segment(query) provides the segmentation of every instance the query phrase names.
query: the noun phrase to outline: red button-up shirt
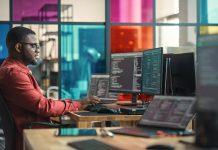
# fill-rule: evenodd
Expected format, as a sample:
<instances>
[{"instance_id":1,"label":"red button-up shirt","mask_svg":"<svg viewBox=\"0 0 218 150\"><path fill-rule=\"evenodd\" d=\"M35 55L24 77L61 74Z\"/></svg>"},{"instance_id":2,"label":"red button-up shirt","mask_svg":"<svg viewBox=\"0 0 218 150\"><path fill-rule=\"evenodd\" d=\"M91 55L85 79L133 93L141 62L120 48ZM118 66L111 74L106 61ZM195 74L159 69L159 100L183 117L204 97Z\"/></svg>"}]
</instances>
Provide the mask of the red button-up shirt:
<instances>
[{"instance_id":1,"label":"red button-up shirt","mask_svg":"<svg viewBox=\"0 0 218 150\"><path fill-rule=\"evenodd\" d=\"M60 116L70 111L74 111L80 109L81 105L77 102L70 99L64 100L58 100L48 99L44 97L36 81L32 75L30 70L24 65L18 61L8 57L2 64L0 68L0 92L4 97L9 108L14 118L18 133L17 134L17 149L22 148L22 131L27 123L38 121L49 121L49 117L56 116Z\"/></svg>"}]
</instances>

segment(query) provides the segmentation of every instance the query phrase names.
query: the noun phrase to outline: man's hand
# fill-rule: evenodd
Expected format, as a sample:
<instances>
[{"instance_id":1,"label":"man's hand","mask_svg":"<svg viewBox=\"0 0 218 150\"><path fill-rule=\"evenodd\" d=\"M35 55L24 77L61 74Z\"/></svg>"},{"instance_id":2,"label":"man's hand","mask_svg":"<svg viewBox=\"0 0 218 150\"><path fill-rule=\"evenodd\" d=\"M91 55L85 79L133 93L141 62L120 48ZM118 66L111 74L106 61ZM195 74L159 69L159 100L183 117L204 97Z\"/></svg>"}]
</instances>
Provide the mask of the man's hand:
<instances>
[{"instance_id":1,"label":"man's hand","mask_svg":"<svg viewBox=\"0 0 218 150\"><path fill-rule=\"evenodd\" d=\"M85 109L88 105L95 105L100 102L100 99L96 96L89 96L83 99L81 99L77 102L80 102L81 106L81 110Z\"/></svg>"}]
</instances>

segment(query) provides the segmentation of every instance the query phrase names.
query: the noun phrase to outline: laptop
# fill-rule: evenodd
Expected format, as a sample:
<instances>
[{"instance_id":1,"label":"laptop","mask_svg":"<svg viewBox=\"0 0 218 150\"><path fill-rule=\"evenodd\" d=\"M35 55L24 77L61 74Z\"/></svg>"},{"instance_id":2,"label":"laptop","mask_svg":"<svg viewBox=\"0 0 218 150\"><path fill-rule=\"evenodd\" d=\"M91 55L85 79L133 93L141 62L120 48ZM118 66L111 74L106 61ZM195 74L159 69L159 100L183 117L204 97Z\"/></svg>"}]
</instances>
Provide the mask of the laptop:
<instances>
[{"instance_id":1,"label":"laptop","mask_svg":"<svg viewBox=\"0 0 218 150\"><path fill-rule=\"evenodd\" d=\"M99 97L101 101L100 103L103 104L115 103L117 100L118 93L109 92L109 74L93 74L91 77L87 94L87 96L90 95L94 95Z\"/></svg>"},{"instance_id":2,"label":"laptop","mask_svg":"<svg viewBox=\"0 0 218 150\"><path fill-rule=\"evenodd\" d=\"M157 135L157 131L162 131L169 134L176 135L181 135L181 134L186 132L188 130L185 130L188 124L194 115L195 114L195 110L196 98L194 97L172 96L155 96L153 100L147 108L140 120L137 126L138 127L132 127L122 128L111 130L110 131L114 133L121 134L136 136L145 137L153 137Z\"/></svg>"}]
</instances>

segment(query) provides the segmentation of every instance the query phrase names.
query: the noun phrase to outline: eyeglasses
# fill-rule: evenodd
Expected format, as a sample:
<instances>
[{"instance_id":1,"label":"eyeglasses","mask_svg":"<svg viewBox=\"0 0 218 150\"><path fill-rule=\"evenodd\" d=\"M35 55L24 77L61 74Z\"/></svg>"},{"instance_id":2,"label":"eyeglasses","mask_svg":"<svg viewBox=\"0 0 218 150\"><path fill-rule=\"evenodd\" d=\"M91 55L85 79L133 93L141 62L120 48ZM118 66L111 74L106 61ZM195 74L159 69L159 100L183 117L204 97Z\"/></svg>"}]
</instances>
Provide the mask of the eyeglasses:
<instances>
[{"instance_id":1,"label":"eyeglasses","mask_svg":"<svg viewBox=\"0 0 218 150\"><path fill-rule=\"evenodd\" d=\"M37 43L32 43L24 42L20 42L18 43L24 44L28 44L35 50L36 50L40 49L40 45Z\"/></svg>"}]
</instances>

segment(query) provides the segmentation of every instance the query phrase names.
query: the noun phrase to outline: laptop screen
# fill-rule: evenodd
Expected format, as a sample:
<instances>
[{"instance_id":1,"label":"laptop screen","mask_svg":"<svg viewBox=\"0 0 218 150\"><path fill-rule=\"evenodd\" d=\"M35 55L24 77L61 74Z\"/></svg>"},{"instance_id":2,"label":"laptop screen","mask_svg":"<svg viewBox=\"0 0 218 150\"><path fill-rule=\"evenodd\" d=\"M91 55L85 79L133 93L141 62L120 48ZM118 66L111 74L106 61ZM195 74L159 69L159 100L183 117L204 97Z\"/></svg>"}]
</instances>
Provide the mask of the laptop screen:
<instances>
[{"instance_id":1,"label":"laptop screen","mask_svg":"<svg viewBox=\"0 0 218 150\"><path fill-rule=\"evenodd\" d=\"M106 98L117 99L117 93L115 93L109 92L109 74L95 74L91 76L91 80L89 84L89 87L87 95L93 95L98 96L98 97L103 99Z\"/></svg>"},{"instance_id":2,"label":"laptop screen","mask_svg":"<svg viewBox=\"0 0 218 150\"><path fill-rule=\"evenodd\" d=\"M192 118L194 114L195 110L195 105L196 101L195 97L191 97L173 96L155 96L153 101L151 102L146 111L142 117L139 123L139 125L149 125L170 128L185 129Z\"/></svg>"}]
</instances>

